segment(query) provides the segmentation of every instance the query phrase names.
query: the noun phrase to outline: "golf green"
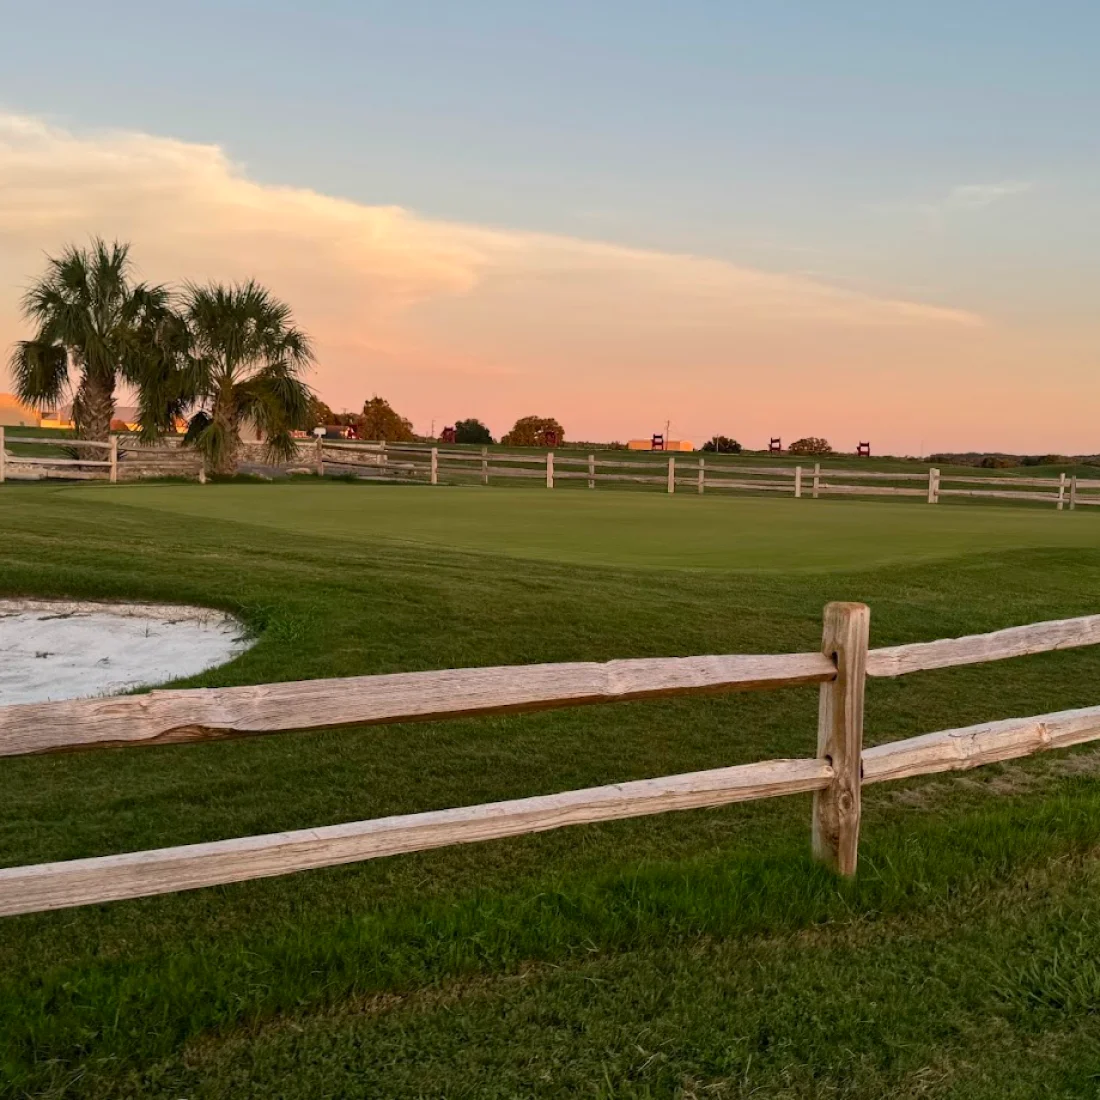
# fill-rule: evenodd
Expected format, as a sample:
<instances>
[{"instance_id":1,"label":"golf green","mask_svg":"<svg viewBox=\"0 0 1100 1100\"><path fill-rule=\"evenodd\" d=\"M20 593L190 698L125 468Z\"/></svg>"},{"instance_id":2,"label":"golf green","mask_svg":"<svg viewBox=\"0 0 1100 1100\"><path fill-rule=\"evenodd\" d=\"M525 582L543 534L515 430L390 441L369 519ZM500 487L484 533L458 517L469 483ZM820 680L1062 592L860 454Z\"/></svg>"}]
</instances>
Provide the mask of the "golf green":
<instances>
[{"instance_id":1,"label":"golf green","mask_svg":"<svg viewBox=\"0 0 1100 1100\"><path fill-rule=\"evenodd\" d=\"M588 492L474 487L376 486L347 484L279 483L269 484L94 486L68 490L65 494L189 517L232 521L271 528L306 539L311 535L354 541L386 540L517 557L592 565L723 570L851 570L890 562L917 561L1016 548L1100 548L1100 515L1043 508L969 504L929 506L920 502L790 499L631 492Z\"/></svg>"}]
</instances>

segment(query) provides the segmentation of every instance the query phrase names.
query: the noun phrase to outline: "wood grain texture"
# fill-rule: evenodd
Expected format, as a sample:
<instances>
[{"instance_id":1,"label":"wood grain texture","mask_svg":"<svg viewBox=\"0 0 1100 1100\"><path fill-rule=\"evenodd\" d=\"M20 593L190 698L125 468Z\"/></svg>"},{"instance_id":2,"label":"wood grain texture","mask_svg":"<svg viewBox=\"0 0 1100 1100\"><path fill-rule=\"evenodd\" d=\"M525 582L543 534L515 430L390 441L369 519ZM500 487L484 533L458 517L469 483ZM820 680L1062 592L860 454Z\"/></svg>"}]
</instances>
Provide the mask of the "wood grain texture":
<instances>
[{"instance_id":1,"label":"wood grain texture","mask_svg":"<svg viewBox=\"0 0 1100 1100\"><path fill-rule=\"evenodd\" d=\"M819 492L823 494L842 495L875 496L879 495L888 496L914 496L923 497L927 494L924 488L909 488L894 486L836 484L822 480L819 487Z\"/></svg>"},{"instance_id":2,"label":"wood grain texture","mask_svg":"<svg viewBox=\"0 0 1100 1100\"><path fill-rule=\"evenodd\" d=\"M404 853L546 831L566 826L723 805L820 789L832 779L829 765L817 760L779 760L502 802L179 847L0 870L0 915L15 915L180 891L356 862Z\"/></svg>"},{"instance_id":3,"label":"wood grain texture","mask_svg":"<svg viewBox=\"0 0 1100 1100\"><path fill-rule=\"evenodd\" d=\"M912 776L967 769L1030 755L1038 752L1069 747L1100 739L1100 707L1091 707L1032 717L1010 719L928 734L867 749L863 755L865 785L907 778Z\"/></svg>"},{"instance_id":4,"label":"wood grain texture","mask_svg":"<svg viewBox=\"0 0 1100 1100\"><path fill-rule=\"evenodd\" d=\"M1089 645L1100 644L1100 614L1061 620L1054 620L958 638L872 649L867 657L867 675L874 677L894 677L914 672L1004 659Z\"/></svg>"},{"instance_id":5,"label":"wood grain texture","mask_svg":"<svg viewBox=\"0 0 1100 1100\"><path fill-rule=\"evenodd\" d=\"M9 454L6 461L9 466L23 465L55 467L88 467L107 468L111 466L110 460L64 459Z\"/></svg>"},{"instance_id":6,"label":"wood grain texture","mask_svg":"<svg viewBox=\"0 0 1100 1100\"><path fill-rule=\"evenodd\" d=\"M787 685L822 683L836 676L832 661L820 654L705 656L461 669L289 682L228 688L163 690L140 695L0 707L0 756L55 751L92 746L166 743L285 731L499 713L717 691L755 690Z\"/></svg>"},{"instance_id":7,"label":"wood grain texture","mask_svg":"<svg viewBox=\"0 0 1100 1100\"><path fill-rule=\"evenodd\" d=\"M70 447L77 445L78 441L72 438L26 437L8 436L6 441L8 445L15 444L25 444ZM79 440L79 446L83 448L109 450L111 446L110 442Z\"/></svg>"},{"instance_id":8,"label":"wood grain texture","mask_svg":"<svg viewBox=\"0 0 1100 1100\"><path fill-rule=\"evenodd\" d=\"M822 644L822 653L836 664L836 678L820 688L817 756L833 768L832 783L814 793L812 842L814 856L843 875L852 876L856 871L861 810L861 767L866 663L870 620L870 609L861 603L833 602L825 607Z\"/></svg>"}]
</instances>

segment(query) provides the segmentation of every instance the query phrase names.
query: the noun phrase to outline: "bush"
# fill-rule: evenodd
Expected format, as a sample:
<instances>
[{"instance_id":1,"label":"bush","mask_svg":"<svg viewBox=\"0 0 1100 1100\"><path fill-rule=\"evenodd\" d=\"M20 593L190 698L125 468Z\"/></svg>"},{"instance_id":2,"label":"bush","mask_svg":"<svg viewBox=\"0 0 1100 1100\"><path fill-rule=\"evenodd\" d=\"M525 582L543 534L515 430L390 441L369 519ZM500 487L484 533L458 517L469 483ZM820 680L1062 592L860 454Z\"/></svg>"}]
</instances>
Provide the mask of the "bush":
<instances>
[{"instance_id":1,"label":"bush","mask_svg":"<svg viewBox=\"0 0 1100 1100\"><path fill-rule=\"evenodd\" d=\"M707 441L701 449L705 452L711 452L729 454L740 454L742 451L742 445L733 438L719 435Z\"/></svg>"},{"instance_id":2,"label":"bush","mask_svg":"<svg viewBox=\"0 0 1100 1100\"><path fill-rule=\"evenodd\" d=\"M828 455L834 452L825 438L813 437L807 437L798 440L791 444L788 450L791 455Z\"/></svg>"},{"instance_id":3,"label":"bush","mask_svg":"<svg viewBox=\"0 0 1100 1100\"><path fill-rule=\"evenodd\" d=\"M547 432L552 432L556 434L557 445L564 443L564 431L557 419L530 416L518 419L512 430L501 439L502 444L514 446L529 447L543 446Z\"/></svg>"},{"instance_id":4,"label":"bush","mask_svg":"<svg viewBox=\"0 0 1100 1100\"><path fill-rule=\"evenodd\" d=\"M1019 464L1017 458L1000 455L988 455L982 458L979 464L981 468L990 469L1003 469L1012 468Z\"/></svg>"},{"instance_id":5,"label":"bush","mask_svg":"<svg viewBox=\"0 0 1100 1100\"><path fill-rule=\"evenodd\" d=\"M463 420L456 420L455 425L455 442L465 444L492 444L494 440L487 426L475 418Z\"/></svg>"}]
</instances>

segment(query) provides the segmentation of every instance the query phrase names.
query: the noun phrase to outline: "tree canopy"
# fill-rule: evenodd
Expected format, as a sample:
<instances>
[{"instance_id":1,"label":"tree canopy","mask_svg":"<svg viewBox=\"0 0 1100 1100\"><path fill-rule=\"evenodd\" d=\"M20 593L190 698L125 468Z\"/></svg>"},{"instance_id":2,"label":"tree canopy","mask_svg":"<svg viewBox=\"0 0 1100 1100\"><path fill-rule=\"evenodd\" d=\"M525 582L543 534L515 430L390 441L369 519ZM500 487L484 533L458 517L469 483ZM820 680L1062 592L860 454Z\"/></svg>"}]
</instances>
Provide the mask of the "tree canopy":
<instances>
[{"instance_id":1,"label":"tree canopy","mask_svg":"<svg viewBox=\"0 0 1100 1100\"><path fill-rule=\"evenodd\" d=\"M832 454L833 450L826 439L818 437L806 437L793 442L789 448L789 453L795 455L825 455Z\"/></svg>"},{"instance_id":2,"label":"tree canopy","mask_svg":"<svg viewBox=\"0 0 1100 1100\"><path fill-rule=\"evenodd\" d=\"M721 435L718 435L713 437L703 445L702 450L706 452L712 452L730 454L739 454L742 450L742 445L735 439Z\"/></svg>"},{"instance_id":3,"label":"tree canopy","mask_svg":"<svg viewBox=\"0 0 1100 1100\"><path fill-rule=\"evenodd\" d=\"M386 400L376 395L364 403L359 430L361 439L394 442L410 442L416 440L411 421L397 413Z\"/></svg>"},{"instance_id":4,"label":"tree canopy","mask_svg":"<svg viewBox=\"0 0 1100 1100\"><path fill-rule=\"evenodd\" d=\"M490 444L494 442L489 428L476 418L460 420L455 421L455 439L456 443L475 444Z\"/></svg>"},{"instance_id":5,"label":"tree canopy","mask_svg":"<svg viewBox=\"0 0 1100 1100\"><path fill-rule=\"evenodd\" d=\"M512 430L503 437L501 443L514 446L544 446L547 433L554 433L557 445L563 444L565 438L562 426L556 419L533 416L528 416L517 420Z\"/></svg>"}]
</instances>

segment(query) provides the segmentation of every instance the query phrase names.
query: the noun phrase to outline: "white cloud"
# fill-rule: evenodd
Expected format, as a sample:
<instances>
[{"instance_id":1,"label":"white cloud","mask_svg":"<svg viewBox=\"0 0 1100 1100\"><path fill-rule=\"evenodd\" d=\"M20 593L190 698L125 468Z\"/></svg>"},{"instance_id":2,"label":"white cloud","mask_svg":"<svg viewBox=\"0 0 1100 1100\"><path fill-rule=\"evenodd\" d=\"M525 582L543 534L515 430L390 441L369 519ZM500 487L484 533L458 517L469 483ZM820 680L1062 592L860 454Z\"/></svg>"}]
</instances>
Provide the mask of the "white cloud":
<instances>
[{"instance_id":1,"label":"white cloud","mask_svg":"<svg viewBox=\"0 0 1100 1100\"><path fill-rule=\"evenodd\" d=\"M1031 181L1009 180L994 183L958 185L952 188L940 205L945 210L973 210L986 208L1004 199L1028 193L1034 189L1034 185Z\"/></svg>"},{"instance_id":2,"label":"white cloud","mask_svg":"<svg viewBox=\"0 0 1100 1100\"><path fill-rule=\"evenodd\" d=\"M320 359L316 383L332 403L354 405L375 390L392 397L419 422L459 404L504 419L559 401L571 401L597 424L683 399L708 417L715 406L738 407L766 392L795 405L850 382L862 394L879 371L945 361L985 331L984 320L970 312L834 286L813 277L764 271L703 257L663 253L567 237L431 220L399 207L366 204L254 181L218 147L128 132L77 133L30 118L0 113L0 350L23 333L17 305L21 288L41 270L43 255L94 234L131 241L143 277L159 281L259 278L292 304L298 321L314 336Z\"/></svg>"}]
</instances>

